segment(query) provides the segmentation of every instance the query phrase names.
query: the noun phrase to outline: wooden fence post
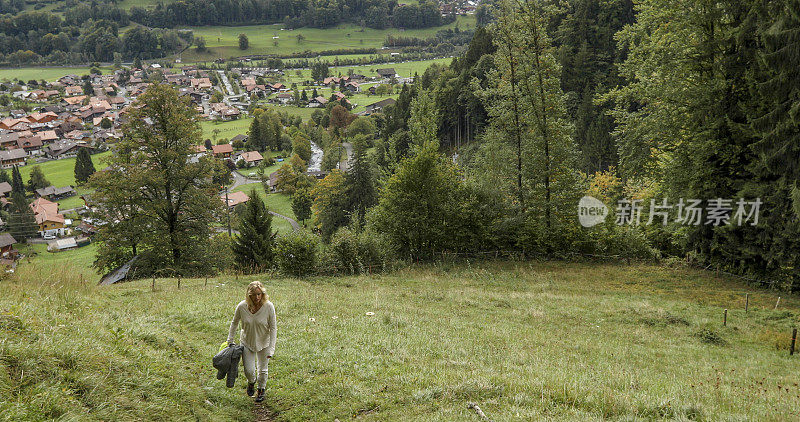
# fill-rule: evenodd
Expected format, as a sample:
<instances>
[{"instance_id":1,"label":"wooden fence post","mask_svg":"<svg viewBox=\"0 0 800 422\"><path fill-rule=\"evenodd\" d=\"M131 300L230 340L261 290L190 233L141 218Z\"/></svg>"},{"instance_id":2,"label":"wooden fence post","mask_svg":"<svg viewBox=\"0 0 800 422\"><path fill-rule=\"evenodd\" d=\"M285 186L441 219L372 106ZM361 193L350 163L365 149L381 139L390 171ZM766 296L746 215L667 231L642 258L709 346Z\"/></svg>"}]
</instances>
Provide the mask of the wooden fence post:
<instances>
[{"instance_id":1,"label":"wooden fence post","mask_svg":"<svg viewBox=\"0 0 800 422\"><path fill-rule=\"evenodd\" d=\"M179 291L181 287L181 278L180 275L177 279L177 287Z\"/></svg>"},{"instance_id":2,"label":"wooden fence post","mask_svg":"<svg viewBox=\"0 0 800 422\"><path fill-rule=\"evenodd\" d=\"M748 312L749 304L749 293L746 293L745 311L746 313Z\"/></svg>"},{"instance_id":3,"label":"wooden fence post","mask_svg":"<svg viewBox=\"0 0 800 422\"><path fill-rule=\"evenodd\" d=\"M775 309L776 310L777 310L780 302L781 297L779 296L776 302Z\"/></svg>"},{"instance_id":4,"label":"wooden fence post","mask_svg":"<svg viewBox=\"0 0 800 422\"><path fill-rule=\"evenodd\" d=\"M728 310L726 309L724 309L723 324L723 326L726 326L727 324L727 316Z\"/></svg>"},{"instance_id":5,"label":"wooden fence post","mask_svg":"<svg viewBox=\"0 0 800 422\"><path fill-rule=\"evenodd\" d=\"M790 348L790 356L794 354L796 340L797 334L797 328L793 328L792 335L791 343Z\"/></svg>"},{"instance_id":6,"label":"wooden fence post","mask_svg":"<svg viewBox=\"0 0 800 422\"><path fill-rule=\"evenodd\" d=\"M151 288L152 291L155 291L155 276L153 276Z\"/></svg>"}]
</instances>

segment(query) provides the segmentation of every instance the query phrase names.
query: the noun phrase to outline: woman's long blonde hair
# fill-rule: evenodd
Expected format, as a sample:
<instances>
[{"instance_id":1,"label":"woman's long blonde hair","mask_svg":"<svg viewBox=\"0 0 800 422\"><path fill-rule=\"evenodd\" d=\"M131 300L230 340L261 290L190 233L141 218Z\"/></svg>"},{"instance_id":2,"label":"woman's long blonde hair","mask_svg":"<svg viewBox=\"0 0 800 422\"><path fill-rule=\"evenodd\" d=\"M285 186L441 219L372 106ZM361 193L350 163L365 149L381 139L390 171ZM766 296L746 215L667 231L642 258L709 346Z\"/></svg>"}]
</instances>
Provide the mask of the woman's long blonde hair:
<instances>
[{"instance_id":1,"label":"woman's long blonde hair","mask_svg":"<svg viewBox=\"0 0 800 422\"><path fill-rule=\"evenodd\" d=\"M255 305L252 300L250 296L251 291L257 288L261 291L262 295L261 301L260 305L263 306L269 299L269 298L264 287L260 281L253 281L248 285L246 293L246 303L250 309L254 309Z\"/></svg>"}]
</instances>

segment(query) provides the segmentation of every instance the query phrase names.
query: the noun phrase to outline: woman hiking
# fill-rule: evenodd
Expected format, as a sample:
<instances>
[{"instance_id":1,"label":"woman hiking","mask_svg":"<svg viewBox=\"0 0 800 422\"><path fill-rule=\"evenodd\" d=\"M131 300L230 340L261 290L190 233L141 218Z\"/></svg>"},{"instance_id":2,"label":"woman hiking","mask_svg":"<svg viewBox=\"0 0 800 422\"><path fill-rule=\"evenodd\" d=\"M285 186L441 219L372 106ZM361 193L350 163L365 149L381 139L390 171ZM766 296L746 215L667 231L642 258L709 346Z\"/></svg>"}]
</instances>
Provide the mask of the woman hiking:
<instances>
[{"instance_id":1,"label":"woman hiking","mask_svg":"<svg viewBox=\"0 0 800 422\"><path fill-rule=\"evenodd\" d=\"M260 281L253 281L247 286L246 298L237 305L231 322L227 342L232 345L238 325L241 325L240 342L244 348L242 357L245 375L248 381L247 394L253 397L256 380L258 384L258 392L254 401L263 402L268 372L268 362L274 352L276 341L276 317L274 305L270 302L265 289Z\"/></svg>"}]
</instances>

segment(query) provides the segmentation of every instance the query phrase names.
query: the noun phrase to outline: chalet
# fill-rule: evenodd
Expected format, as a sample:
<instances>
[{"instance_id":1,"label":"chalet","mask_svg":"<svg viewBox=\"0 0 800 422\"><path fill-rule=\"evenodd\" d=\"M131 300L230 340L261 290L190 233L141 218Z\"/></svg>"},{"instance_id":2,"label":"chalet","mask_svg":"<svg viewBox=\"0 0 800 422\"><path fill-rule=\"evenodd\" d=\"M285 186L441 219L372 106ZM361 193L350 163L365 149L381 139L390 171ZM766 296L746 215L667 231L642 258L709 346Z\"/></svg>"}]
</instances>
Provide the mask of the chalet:
<instances>
[{"instance_id":1,"label":"chalet","mask_svg":"<svg viewBox=\"0 0 800 422\"><path fill-rule=\"evenodd\" d=\"M88 99L89 98L85 95L80 95L82 96L77 96L64 98L62 99L63 103L67 106L78 106Z\"/></svg>"},{"instance_id":2,"label":"chalet","mask_svg":"<svg viewBox=\"0 0 800 422\"><path fill-rule=\"evenodd\" d=\"M190 84L194 89L198 90L211 89L213 86L209 78L193 78L190 80Z\"/></svg>"},{"instance_id":3,"label":"chalet","mask_svg":"<svg viewBox=\"0 0 800 422\"><path fill-rule=\"evenodd\" d=\"M54 159L73 156L77 155L80 148L89 148L89 153L93 152L93 148L89 147L85 141L76 141L65 140L56 142L43 148L44 155Z\"/></svg>"},{"instance_id":4,"label":"chalet","mask_svg":"<svg viewBox=\"0 0 800 422\"><path fill-rule=\"evenodd\" d=\"M382 69L377 69L376 72L381 78L388 79L395 78L399 77L394 68L386 68Z\"/></svg>"},{"instance_id":5,"label":"chalet","mask_svg":"<svg viewBox=\"0 0 800 422\"><path fill-rule=\"evenodd\" d=\"M231 154L233 153L233 149L232 145L228 144L223 144L219 145L212 145L212 154L217 158L230 158Z\"/></svg>"},{"instance_id":6,"label":"chalet","mask_svg":"<svg viewBox=\"0 0 800 422\"><path fill-rule=\"evenodd\" d=\"M58 204L54 203L43 198L38 198L29 205L34 212L35 220L39 227L39 234L43 237L47 235L54 235L63 236L65 232L65 217L58 212Z\"/></svg>"},{"instance_id":7,"label":"chalet","mask_svg":"<svg viewBox=\"0 0 800 422\"><path fill-rule=\"evenodd\" d=\"M203 145L192 145L192 150L197 154L205 154L207 151L206 147Z\"/></svg>"},{"instance_id":8,"label":"chalet","mask_svg":"<svg viewBox=\"0 0 800 422\"><path fill-rule=\"evenodd\" d=\"M275 98L275 102L285 105L292 101L294 97L292 93L291 93L285 92L287 93L282 93L278 94Z\"/></svg>"},{"instance_id":9,"label":"chalet","mask_svg":"<svg viewBox=\"0 0 800 422\"><path fill-rule=\"evenodd\" d=\"M57 200L76 195L76 192L72 186L59 187L51 186L34 190L37 197L44 198L51 201L57 201Z\"/></svg>"},{"instance_id":10,"label":"chalet","mask_svg":"<svg viewBox=\"0 0 800 422\"><path fill-rule=\"evenodd\" d=\"M233 208L237 205L248 202L250 198L245 192L241 191L236 191L238 192L233 192L221 195L220 198L224 203L227 203L228 208ZM227 200L225 199L227 195Z\"/></svg>"},{"instance_id":11,"label":"chalet","mask_svg":"<svg viewBox=\"0 0 800 422\"><path fill-rule=\"evenodd\" d=\"M40 153L43 145L41 138L37 136L29 137L22 138L22 137L17 140L17 148L23 148L27 153L32 154Z\"/></svg>"},{"instance_id":12,"label":"chalet","mask_svg":"<svg viewBox=\"0 0 800 422\"><path fill-rule=\"evenodd\" d=\"M51 143L56 141L59 139L54 130L50 130L46 131L42 131L35 134L41 139L43 143Z\"/></svg>"},{"instance_id":13,"label":"chalet","mask_svg":"<svg viewBox=\"0 0 800 422\"><path fill-rule=\"evenodd\" d=\"M17 243L11 234L5 233L0 235L0 255L6 257L14 253L13 245Z\"/></svg>"},{"instance_id":14,"label":"chalet","mask_svg":"<svg viewBox=\"0 0 800 422\"><path fill-rule=\"evenodd\" d=\"M239 159L244 161L248 167L251 167L260 164L263 160L262 155L257 151L248 151L250 152L245 152L239 155Z\"/></svg>"},{"instance_id":15,"label":"chalet","mask_svg":"<svg viewBox=\"0 0 800 422\"><path fill-rule=\"evenodd\" d=\"M65 95L70 96L74 96L79 95L83 93L83 90L81 86L68 86L64 88L65 94Z\"/></svg>"},{"instance_id":16,"label":"chalet","mask_svg":"<svg viewBox=\"0 0 800 422\"><path fill-rule=\"evenodd\" d=\"M370 104L365 107L365 113L373 113L378 112L384 109L385 107L394 105L397 101L392 98L388 98L383 100Z\"/></svg>"},{"instance_id":17,"label":"chalet","mask_svg":"<svg viewBox=\"0 0 800 422\"><path fill-rule=\"evenodd\" d=\"M58 119L58 115L53 112L47 112L43 113L32 113L25 118L32 123L47 123Z\"/></svg>"},{"instance_id":18,"label":"chalet","mask_svg":"<svg viewBox=\"0 0 800 422\"><path fill-rule=\"evenodd\" d=\"M0 148L4 148L15 147L19 138L19 134L13 132L11 133L0 134Z\"/></svg>"},{"instance_id":19,"label":"chalet","mask_svg":"<svg viewBox=\"0 0 800 422\"><path fill-rule=\"evenodd\" d=\"M316 97L311 99L308 104L308 107L312 108L316 108L323 107L328 103L328 100L323 97L319 96Z\"/></svg>"},{"instance_id":20,"label":"chalet","mask_svg":"<svg viewBox=\"0 0 800 422\"><path fill-rule=\"evenodd\" d=\"M242 143L246 143L249 138L247 135L243 134L239 134L232 138L231 139L231 144L236 143L234 142L241 141Z\"/></svg>"},{"instance_id":21,"label":"chalet","mask_svg":"<svg viewBox=\"0 0 800 422\"><path fill-rule=\"evenodd\" d=\"M240 117L241 113L239 110L224 103L212 103L210 105L211 111L210 116L218 120L226 120L224 121L234 120Z\"/></svg>"},{"instance_id":22,"label":"chalet","mask_svg":"<svg viewBox=\"0 0 800 422\"><path fill-rule=\"evenodd\" d=\"M274 92L278 92L282 90L286 89L285 85L281 83L276 83L272 85L269 85L269 88Z\"/></svg>"},{"instance_id":23,"label":"chalet","mask_svg":"<svg viewBox=\"0 0 800 422\"><path fill-rule=\"evenodd\" d=\"M16 165L24 165L25 161L29 155L24 149L18 148L16 149L0 151L0 167L5 168L10 168Z\"/></svg>"},{"instance_id":24,"label":"chalet","mask_svg":"<svg viewBox=\"0 0 800 422\"><path fill-rule=\"evenodd\" d=\"M4 197L8 197L8 196L12 191L13 190L9 182L1 182L0 185L0 196Z\"/></svg>"},{"instance_id":25,"label":"chalet","mask_svg":"<svg viewBox=\"0 0 800 422\"><path fill-rule=\"evenodd\" d=\"M350 91L355 93L360 91L359 84L356 82L352 82L352 81L346 83L345 88L349 90Z\"/></svg>"}]
</instances>

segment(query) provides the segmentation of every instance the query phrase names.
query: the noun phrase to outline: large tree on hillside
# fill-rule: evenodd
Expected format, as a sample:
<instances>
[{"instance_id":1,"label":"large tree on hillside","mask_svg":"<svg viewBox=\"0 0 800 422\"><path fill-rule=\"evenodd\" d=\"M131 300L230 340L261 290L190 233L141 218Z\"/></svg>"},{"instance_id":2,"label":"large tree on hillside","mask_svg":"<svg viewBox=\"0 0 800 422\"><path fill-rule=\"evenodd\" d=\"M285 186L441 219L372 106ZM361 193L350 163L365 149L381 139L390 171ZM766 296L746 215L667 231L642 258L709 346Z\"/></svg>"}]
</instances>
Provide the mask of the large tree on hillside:
<instances>
[{"instance_id":1,"label":"large tree on hillside","mask_svg":"<svg viewBox=\"0 0 800 422\"><path fill-rule=\"evenodd\" d=\"M234 237L232 245L235 261L241 270L253 273L262 272L272 265L274 257L274 246L276 233L273 233L271 227L272 217L257 191L253 190L250 194L250 199L246 204L243 212L240 216L239 223L237 227L239 234Z\"/></svg>"},{"instance_id":2,"label":"large tree on hillside","mask_svg":"<svg viewBox=\"0 0 800 422\"><path fill-rule=\"evenodd\" d=\"M535 2L520 4L505 0L498 10L492 38L498 48L493 56L496 69L490 70L489 87L481 91L490 119L484 135L484 142L477 160L483 183L502 192L509 201L508 205L514 210L521 228L519 241L529 248L550 250L551 242L565 226L573 223L573 208L579 197L578 174L575 167L576 151L572 136L573 129L568 119L560 86L560 70L545 32L545 14Z\"/></svg>"},{"instance_id":3,"label":"large tree on hillside","mask_svg":"<svg viewBox=\"0 0 800 422\"><path fill-rule=\"evenodd\" d=\"M158 270L185 275L196 274L206 270L211 263L204 259L210 233L210 225L215 221L222 204L217 194L218 188L213 181L213 158L205 157L192 163L193 147L201 141L201 132L194 110L187 100L179 98L175 90L167 85L155 84L139 97L123 130L124 138L114 146L114 153L110 159L111 170L92 177L92 186L96 191L92 198L101 210L101 217L106 223L99 228L104 245L98 251L116 247L114 254L120 257L131 257L135 251L140 257L136 264L140 275ZM136 217L133 229L114 212L128 208ZM124 238L138 236L135 246L122 245L114 240L117 234ZM100 269L113 268L111 261L98 262ZM122 197L113 188L118 188L127 194Z\"/></svg>"}]
</instances>

